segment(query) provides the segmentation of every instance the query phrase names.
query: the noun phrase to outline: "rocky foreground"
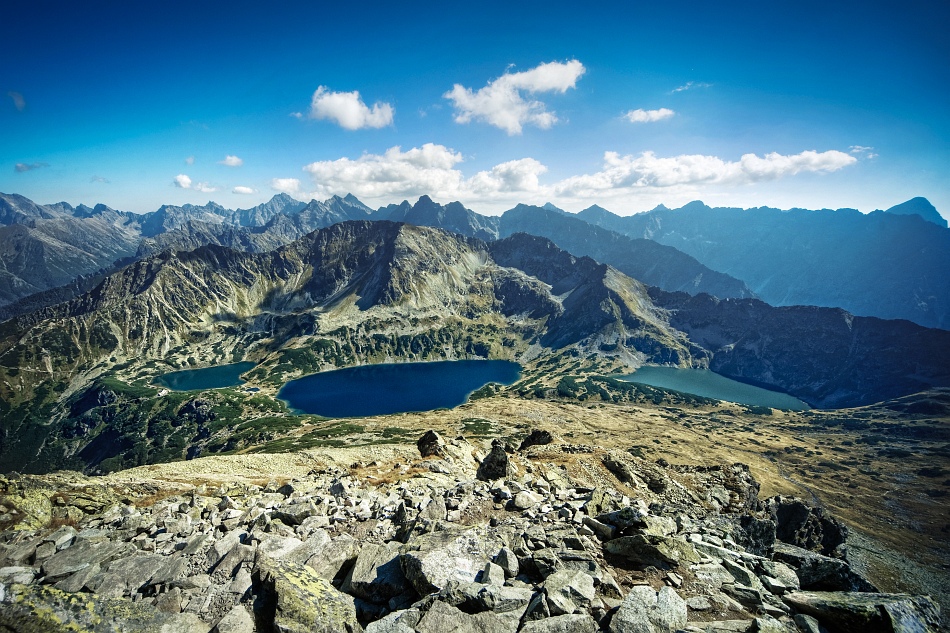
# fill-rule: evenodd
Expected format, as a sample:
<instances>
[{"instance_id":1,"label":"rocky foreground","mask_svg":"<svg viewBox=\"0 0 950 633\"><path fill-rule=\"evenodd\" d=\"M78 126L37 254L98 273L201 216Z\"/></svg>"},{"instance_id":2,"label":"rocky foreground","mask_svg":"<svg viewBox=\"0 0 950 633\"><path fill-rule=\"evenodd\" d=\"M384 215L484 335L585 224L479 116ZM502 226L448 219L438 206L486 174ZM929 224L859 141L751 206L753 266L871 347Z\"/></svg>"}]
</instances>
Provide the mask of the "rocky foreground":
<instances>
[{"instance_id":1,"label":"rocky foreground","mask_svg":"<svg viewBox=\"0 0 950 633\"><path fill-rule=\"evenodd\" d=\"M232 483L165 486L140 480L99 480L68 472L39 477L11 475L0 480L0 631L161 631L165 633L341 632L394 633L442 633L451 631L546 632L761 631L937 631L940 610L930 597L880 593L848 565L845 527L822 510L785 496L758 500L759 487L743 464L695 467L648 462L630 453L553 442L546 432L533 433L517 450L496 443L487 454L462 438L447 442L431 431L418 440L418 454L389 462L359 462L346 469L329 463L299 477L257 485L236 477ZM564 458L579 454L591 457L580 462Z\"/></svg>"}]
</instances>

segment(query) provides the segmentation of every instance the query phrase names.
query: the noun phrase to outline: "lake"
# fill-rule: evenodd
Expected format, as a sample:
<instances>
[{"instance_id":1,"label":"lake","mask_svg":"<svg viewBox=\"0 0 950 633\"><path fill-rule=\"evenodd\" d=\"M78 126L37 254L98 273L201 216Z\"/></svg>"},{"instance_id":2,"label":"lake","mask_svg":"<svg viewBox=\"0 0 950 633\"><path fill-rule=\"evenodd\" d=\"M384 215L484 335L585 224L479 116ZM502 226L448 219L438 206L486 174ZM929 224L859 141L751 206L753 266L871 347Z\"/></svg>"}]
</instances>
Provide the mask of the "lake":
<instances>
[{"instance_id":1,"label":"lake","mask_svg":"<svg viewBox=\"0 0 950 633\"><path fill-rule=\"evenodd\" d=\"M449 361L368 365L313 374L288 382L277 395L293 409L330 418L367 416L455 407L466 402L470 394L489 383L509 385L516 381L520 375L521 367L516 362L496 360L461 360Z\"/></svg>"},{"instance_id":2,"label":"lake","mask_svg":"<svg viewBox=\"0 0 950 633\"><path fill-rule=\"evenodd\" d=\"M810 408L806 403L790 395L758 387L730 379L708 370L653 366L643 366L633 374L614 377L620 380L688 393L699 396L748 405L794 410L806 410Z\"/></svg>"},{"instance_id":3,"label":"lake","mask_svg":"<svg viewBox=\"0 0 950 633\"><path fill-rule=\"evenodd\" d=\"M202 390L236 386L243 384L240 375L252 369L257 363L247 361L233 364L221 365L198 369L177 371L165 374L155 379L154 383L176 391Z\"/></svg>"}]
</instances>

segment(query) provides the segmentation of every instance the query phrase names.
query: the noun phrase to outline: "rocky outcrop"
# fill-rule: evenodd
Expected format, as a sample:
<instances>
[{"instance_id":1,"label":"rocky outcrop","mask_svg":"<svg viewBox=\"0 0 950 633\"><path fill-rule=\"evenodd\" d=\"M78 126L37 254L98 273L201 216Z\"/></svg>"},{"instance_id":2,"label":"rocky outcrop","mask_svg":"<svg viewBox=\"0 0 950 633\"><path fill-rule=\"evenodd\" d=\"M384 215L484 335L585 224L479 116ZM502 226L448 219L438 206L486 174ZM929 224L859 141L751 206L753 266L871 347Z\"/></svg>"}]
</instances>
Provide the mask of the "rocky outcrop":
<instances>
[{"instance_id":1,"label":"rocky outcrop","mask_svg":"<svg viewBox=\"0 0 950 633\"><path fill-rule=\"evenodd\" d=\"M774 516L756 498L757 485L742 465L694 467L649 463L623 452L604 455L596 477L605 484L591 488L537 458L560 450L555 443L510 455L503 476L485 481L472 477L478 468L468 447L444 442L445 457L426 456L413 465L414 478L377 484L328 467L289 482L264 486L236 482L211 489L204 485L146 493L132 480L110 491L79 475L55 474L42 488L35 477L10 477L4 485L24 499L57 494L67 510L77 503L71 524L48 528L49 510L0 533L0 629L19 632L49 630L55 622L81 630L245 633L287 631L436 633L444 631L553 632L792 631L811 622L835 630L906 630L933 630L939 614L929 598L848 592L874 590L844 561L775 541ZM99 490L94 503L74 499L69 493L80 489ZM772 526L772 531L748 528L753 523Z\"/></svg>"}]
</instances>

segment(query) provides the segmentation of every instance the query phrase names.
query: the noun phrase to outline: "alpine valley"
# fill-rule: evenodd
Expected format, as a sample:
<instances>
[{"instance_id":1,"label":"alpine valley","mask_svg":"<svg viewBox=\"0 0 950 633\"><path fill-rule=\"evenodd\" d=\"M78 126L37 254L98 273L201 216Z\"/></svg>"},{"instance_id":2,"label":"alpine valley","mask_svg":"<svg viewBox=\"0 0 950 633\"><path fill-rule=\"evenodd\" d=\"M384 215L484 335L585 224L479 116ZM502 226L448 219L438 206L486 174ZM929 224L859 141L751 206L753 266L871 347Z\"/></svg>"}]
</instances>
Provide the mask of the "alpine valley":
<instances>
[{"instance_id":1,"label":"alpine valley","mask_svg":"<svg viewBox=\"0 0 950 633\"><path fill-rule=\"evenodd\" d=\"M950 483L950 228L922 197L881 212L710 208L699 202L622 217L594 205L578 214L521 204L496 217L427 197L373 210L352 195L304 203L283 193L252 209L166 205L147 215L67 203L40 205L18 195L0 194L0 473L0 569L0 630L38 630L71 612L78 627L111 618L121 630L324 631L658 631L937 630L950 601L947 495ZM523 368L513 385L485 384L457 408L333 420L291 409L277 394L288 381L318 372L373 364L462 360L513 360ZM698 369L793 396L813 408L801 412L733 403L619 379L646 364ZM164 373L251 362L238 386L175 392L156 383ZM77 591L102 600L69 606Z\"/></svg>"}]
</instances>

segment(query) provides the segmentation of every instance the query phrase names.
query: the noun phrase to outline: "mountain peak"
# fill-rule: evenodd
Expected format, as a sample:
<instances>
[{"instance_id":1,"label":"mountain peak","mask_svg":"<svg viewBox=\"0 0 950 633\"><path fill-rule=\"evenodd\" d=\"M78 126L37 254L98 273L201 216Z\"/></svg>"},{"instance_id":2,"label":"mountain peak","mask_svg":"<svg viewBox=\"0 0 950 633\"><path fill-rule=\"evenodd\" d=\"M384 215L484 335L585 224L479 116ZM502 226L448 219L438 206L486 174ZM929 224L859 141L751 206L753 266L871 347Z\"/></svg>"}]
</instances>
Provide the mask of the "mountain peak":
<instances>
[{"instance_id":1,"label":"mountain peak","mask_svg":"<svg viewBox=\"0 0 950 633\"><path fill-rule=\"evenodd\" d=\"M925 197L915 197L905 202L886 209L885 213L901 215L917 215L930 222L942 227L947 228L948 224L947 220L943 218L933 205Z\"/></svg>"},{"instance_id":2,"label":"mountain peak","mask_svg":"<svg viewBox=\"0 0 950 633\"><path fill-rule=\"evenodd\" d=\"M679 210L682 211L691 211L706 210L711 209L705 203L699 200L694 200L682 206Z\"/></svg>"}]
</instances>

